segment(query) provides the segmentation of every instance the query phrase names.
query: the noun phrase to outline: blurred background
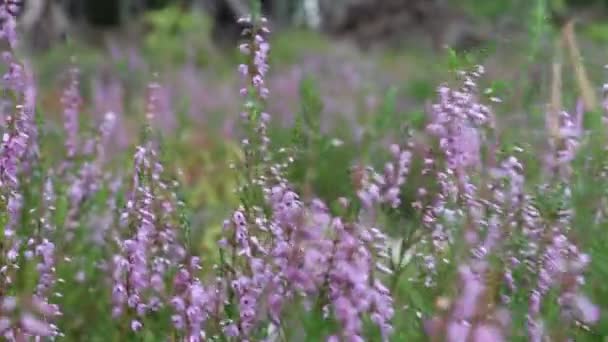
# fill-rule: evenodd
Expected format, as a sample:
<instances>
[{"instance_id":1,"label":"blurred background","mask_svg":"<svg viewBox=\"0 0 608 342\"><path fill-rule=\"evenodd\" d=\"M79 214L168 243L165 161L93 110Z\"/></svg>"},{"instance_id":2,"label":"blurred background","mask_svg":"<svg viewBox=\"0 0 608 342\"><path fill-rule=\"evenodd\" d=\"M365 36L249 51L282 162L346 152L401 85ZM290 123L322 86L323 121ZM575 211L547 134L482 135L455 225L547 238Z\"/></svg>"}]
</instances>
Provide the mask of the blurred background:
<instances>
[{"instance_id":1,"label":"blurred background","mask_svg":"<svg viewBox=\"0 0 608 342\"><path fill-rule=\"evenodd\" d=\"M429 48L440 50L447 45L457 49L470 49L502 36L525 32L536 21L541 19L554 26L558 26L575 17L586 24L598 24L606 18L608 1L602 0L425 0L261 0L261 7L266 16L272 20L274 28L279 31L298 29L310 30L334 39L347 40L365 50L372 48L406 48L413 44L418 48ZM20 17L23 28L28 32L32 48L39 50L47 49L68 38L85 40L93 44L107 43L109 36L124 36L124 32L129 32L128 38L142 37L156 30L168 29L174 36L181 36L189 28L211 39L219 46L225 46L237 39L240 31L235 19L250 12L252 0L109 0L105 1L85 0L22 0ZM596 39L602 36L600 28L595 27L592 34ZM160 13L165 12L163 24L152 19L160 17ZM193 23L193 16L201 21ZM187 20L192 27L183 24Z\"/></svg>"},{"instance_id":2,"label":"blurred background","mask_svg":"<svg viewBox=\"0 0 608 342\"><path fill-rule=\"evenodd\" d=\"M271 70L266 80L271 93L267 106L273 118L274 140L278 145L293 138L291 127L298 113L308 110L303 105L312 96L320 113L320 128L336 147L344 144L341 150L330 150L316 164L315 192L325 198L334 198L349 191L347 168L363 148L372 159L400 134L394 122L422 130L425 120L424 109L434 97L437 84L451 80L453 71L481 63L487 68L486 85L503 102L496 108L499 124L513 129L500 131L510 141L526 141L544 147L546 106L551 100L552 86L559 83L563 90L555 100L563 108L572 108L582 94L588 108L598 108L601 97L599 90L606 79L608 28L608 0L262 0L261 7L271 25ZM220 225L226 211L238 202L233 193L234 177L228 177L229 161L236 152L240 106L237 66L242 58L237 49L241 30L236 19L252 10L250 0L24 0L19 15L22 37L21 49L36 68L40 104L49 120L49 132L55 132L58 140L63 136L61 98L70 66L80 68L80 89L85 101L81 112L97 124L108 111L118 115L117 148L130 146L138 137L135 133L144 112L144 93L148 82L157 81L162 85L163 115L156 117L158 127L165 131L174 164L184 172L182 181L191 189L189 201L203 217ZM370 126L377 132L365 131Z\"/></svg>"},{"instance_id":3,"label":"blurred background","mask_svg":"<svg viewBox=\"0 0 608 342\"><path fill-rule=\"evenodd\" d=\"M272 20L274 28L281 31L293 29L308 29L330 37L349 40L364 49L377 47L390 48L404 48L410 43L438 50L447 45L460 49L472 48L503 35L525 31L533 15L540 15L552 25L559 25L576 16L586 23L605 20L608 2L604 0L497 0L493 1L467 0L261 0L262 11ZM250 12L251 0L110 0L106 1L84 0L23 0L20 16L23 27L30 34L32 48L46 49L66 38L85 39L97 43L106 40L109 34L128 31L134 35L144 35L161 28L157 20L150 22L149 13L173 9L165 15L165 22L176 36L185 33L179 22L191 19L192 15L204 16L205 27L196 26L199 33L210 36L216 44L223 46L239 37L239 31L235 19ZM538 13L530 13L535 7Z\"/></svg>"},{"instance_id":4,"label":"blurred background","mask_svg":"<svg viewBox=\"0 0 608 342\"><path fill-rule=\"evenodd\" d=\"M274 105L283 106L277 114L289 116L289 96L303 74L318 75L325 82L347 85L341 91L367 88L368 104L374 104L374 88L395 85L402 91L399 103L405 105L427 97L433 91L438 80L457 65L483 63L490 72L489 78L500 79L511 85L517 80L534 90L531 96L542 90L550 70L550 62L556 55L570 57L569 46L556 46L556 40L562 36L567 23L574 23L575 41L580 57L577 62L583 62L596 82L603 79L604 47L608 39L608 0L261 0L262 10L271 21L273 46L272 58L274 90L279 93ZM41 82L51 82L63 64L72 63L74 56L85 75L94 71L96 80L105 84L121 70L128 79L115 81L122 83L137 82L138 76L155 72L164 77L180 72L191 79L178 81L189 89L203 88L221 79L228 82L235 77L236 49L242 28L236 22L237 18L251 11L251 0L23 0L19 16L24 39L23 49L37 62ZM215 94L208 99L200 98L199 115L211 111L215 102L221 102L222 94ZM326 110L339 106L342 113L355 104L340 103L340 97L350 98L353 93L332 95ZM204 92L222 92L220 85ZM339 91L330 85L327 93Z\"/></svg>"}]
</instances>

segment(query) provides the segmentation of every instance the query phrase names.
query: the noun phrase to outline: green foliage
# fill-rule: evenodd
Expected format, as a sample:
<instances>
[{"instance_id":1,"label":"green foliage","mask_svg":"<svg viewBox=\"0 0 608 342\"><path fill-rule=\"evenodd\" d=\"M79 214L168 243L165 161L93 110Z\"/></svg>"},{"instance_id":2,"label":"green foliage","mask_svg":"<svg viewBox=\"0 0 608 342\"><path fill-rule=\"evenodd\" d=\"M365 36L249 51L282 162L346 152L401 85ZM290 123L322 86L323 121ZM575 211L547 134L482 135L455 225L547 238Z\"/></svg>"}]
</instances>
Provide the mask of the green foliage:
<instances>
[{"instance_id":1,"label":"green foliage","mask_svg":"<svg viewBox=\"0 0 608 342\"><path fill-rule=\"evenodd\" d=\"M350 164L356 152L349 148L349 142L341 140L341 137L332 137L321 131L321 116L323 109L323 104L316 80L311 77L306 77L302 81L299 88L300 98L300 109L296 117L296 121L291 133L291 143L295 150L296 158L291 169L291 176L297 180L296 184L302 184L301 194L315 194L327 198L329 203L342 195L352 195L348 171ZM285 141L278 131L273 131L273 136L277 138L279 144Z\"/></svg>"},{"instance_id":2,"label":"green foliage","mask_svg":"<svg viewBox=\"0 0 608 342\"><path fill-rule=\"evenodd\" d=\"M394 127L395 122L398 122L397 113L397 100L399 93L398 88L392 87L387 90L381 105L380 107L380 111L375 117L372 127L375 131L376 135L382 132L388 132L391 127Z\"/></svg>"},{"instance_id":3,"label":"green foliage","mask_svg":"<svg viewBox=\"0 0 608 342\"><path fill-rule=\"evenodd\" d=\"M531 18L529 26L529 36L530 40L529 55L529 60L535 60L543 47L544 40L547 36L547 34L550 30L549 17L549 12L547 0L535 0L531 13Z\"/></svg>"},{"instance_id":4,"label":"green foliage","mask_svg":"<svg viewBox=\"0 0 608 342\"><path fill-rule=\"evenodd\" d=\"M430 98L433 94L435 90L435 86L427 80L422 79L413 80L408 82L408 93L414 98L420 100L424 100Z\"/></svg>"},{"instance_id":5,"label":"green foliage","mask_svg":"<svg viewBox=\"0 0 608 342\"><path fill-rule=\"evenodd\" d=\"M603 44L608 43L608 24L601 22L591 23L585 26L583 33L588 37L592 39L598 43Z\"/></svg>"},{"instance_id":6,"label":"green foliage","mask_svg":"<svg viewBox=\"0 0 608 342\"><path fill-rule=\"evenodd\" d=\"M211 19L202 13L197 11L186 11L176 6L170 6L163 9L154 11L147 13L144 20L151 28L151 32L147 34L144 40L144 48L147 54L159 65L179 63L183 63L193 58L196 63L201 66L206 66L213 62L212 44L208 38L212 23Z\"/></svg>"},{"instance_id":7,"label":"green foliage","mask_svg":"<svg viewBox=\"0 0 608 342\"><path fill-rule=\"evenodd\" d=\"M331 50L332 46L332 42L318 33L306 30L288 29L280 34L272 37L272 50L271 57L273 66L277 68L283 65L291 65L300 61L302 57L312 52L313 53L321 54Z\"/></svg>"},{"instance_id":8,"label":"green foliage","mask_svg":"<svg viewBox=\"0 0 608 342\"><path fill-rule=\"evenodd\" d=\"M518 11L527 0L498 0L494 1L472 0L464 0L464 6L468 12L477 17L493 20L499 19L507 14L517 15Z\"/></svg>"}]
</instances>

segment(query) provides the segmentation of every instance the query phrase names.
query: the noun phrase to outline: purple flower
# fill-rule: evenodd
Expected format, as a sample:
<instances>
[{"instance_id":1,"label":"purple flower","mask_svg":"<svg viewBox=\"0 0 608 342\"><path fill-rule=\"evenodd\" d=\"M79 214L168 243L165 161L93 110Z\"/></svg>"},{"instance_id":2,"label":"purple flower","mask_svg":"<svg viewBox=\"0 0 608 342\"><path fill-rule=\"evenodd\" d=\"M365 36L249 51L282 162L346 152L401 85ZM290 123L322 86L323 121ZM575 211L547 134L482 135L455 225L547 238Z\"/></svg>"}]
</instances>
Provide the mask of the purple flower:
<instances>
[{"instance_id":1,"label":"purple flower","mask_svg":"<svg viewBox=\"0 0 608 342\"><path fill-rule=\"evenodd\" d=\"M254 27L256 31L252 32L249 30L243 33L250 33L250 38L248 42L241 44L239 48L242 53L250 58L251 60L249 65L239 65L239 73L247 78L249 84L241 88L240 93L244 95L248 94L247 87L252 86L256 91L256 95L262 100L266 99L269 95L269 91L265 84L264 79L269 68L267 60L270 48L270 46L264 37L269 31L266 25L266 20L262 17Z\"/></svg>"},{"instance_id":2,"label":"purple flower","mask_svg":"<svg viewBox=\"0 0 608 342\"><path fill-rule=\"evenodd\" d=\"M131 327L132 331L137 332L141 330L143 326L141 322L137 320L132 320L131 323Z\"/></svg>"},{"instance_id":3,"label":"purple flower","mask_svg":"<svg viewBox=\"0 0 608 342\"><path fill-rule=\"evenodd\" d=\"M157 311L169 303L176 311L173 321L177 325L187 328L193 336L200 337L201 326L205 319L206 296L204 288L193 274L198 268L198 258L192 257L189 265L183 265L185 250L177 234L178 214L175 209L180 205L174 192L175 185L167 183L164 179L164 169L160 161L156 144L148 138L135 150L131 190L127 193L126 206L121 215L121 230L114 232L114 238L120 250L113 258L112 277L113 281L112 298L114 307L112 314L116 317L128 314L138 322L151 311ZM176 292L170 300L166 284L171 269L179 269L175 280ZM153 118L157 110L152 88L148 102L148 117Z\"/></svg>"},{"instance_id":4,"label":"purple flower","mask_svg":"<svg viewBox=\"0 0 608 342\"><path fill-rule=\"evenodd\" d=\"M472 318L478 307L479 300L485 288L480 275L475 274L468 265L460 266L459 273L460 275L462 292L455 304L455 310L453 314L454 319L461 320L467 320Z\"/></svg>"},{"instance_id":5,"label":"purple flower","mask_svg":"<svg viewBox=\"0 0 608 342\"><path fill-rule=\"evenodd\" d=\"M599 320L600 316L600 310L598 306L594 304L585 296L581 294L576 294L573 299L573 306L576 311L576 315L579 320L586 324L594 324Z\"/></svg>"},{"instance_id":6,"label":"purple flower","mask_svg":"<svg viewBox=\"0 0 608 342\"><path fill-rule=\"evenodd\" d=\"M470 333L471 328L471 324L465 321L451 321L447 324L446 335L446 342L466 342Z\"/></svg>"},{"instance_id":7,"label":"purple flower","mask_svg":"<svg viewBox=\"0 0 608 342\"><path fill-rule=\"evenodd\" d=\"M194 264L190 265L189 269L183 268L179 270L174 280L174 286L177 291L171 301L171 305L176 313L171 318L176 329L184 332L186 340L198 341L205 336L203 326L208 318L209 312L213 309L212 300L209 293L192 273L198 268L198 262L193 258Z\"/></svg>"},{"instance_id":8,"label":"purple flower","mask_svg":"<svg viewBox=\"0 0 608 342\"><path fill-rule=\"evenodd\" d=\"M365 173L362 182L362 188L357 192L360 199L366 207L370 208L375 205L387 203L394 208L398 207L400 203L400 197L401 188L404 184L409 171L412 155L410 151L406 150L395 144L390 146L390 151L394 160L386 164L384 170L384 174L378 174L371 170Z\"/></svg>"},{"instance_id":9,"label":"purple flower","mask_svg":"<svg viewBox=\"0 0 608 342\"><path fill-rule=\"evenodd\" d=\"M473 342L482 342L489 341L502 342L506 341L503 334L500 329L496 326L491 325L487 324L483 324L476 327L473 333Z\"/></svg>"},{"instance_id":10,"label":"purple flower","mask_svg":"<svg viewBox=\"0 0 608 342\"><path fill-rule=\"evenodd\" d=\"M78 152L78 148L80 147L79 134L79 114L82 103L79 87L79 71L76 67L69 70L69 81L68 85L64 90L61 100L64 112L64 127L66 135L65 142L66 151L68 159L74 158Z\"/></svg>"},{"instance_id":11,"label":"purple flower","mask_svg":"<svg viewBox=\"0 0 608 342\"><path fill-rule=\"evenodd\" d=\"M21 327L29 334L42 337L54 336L54 329L47 323L40 320L31 314L25 313L21 316L20 323Z\"/></svg>"}]
</instances>

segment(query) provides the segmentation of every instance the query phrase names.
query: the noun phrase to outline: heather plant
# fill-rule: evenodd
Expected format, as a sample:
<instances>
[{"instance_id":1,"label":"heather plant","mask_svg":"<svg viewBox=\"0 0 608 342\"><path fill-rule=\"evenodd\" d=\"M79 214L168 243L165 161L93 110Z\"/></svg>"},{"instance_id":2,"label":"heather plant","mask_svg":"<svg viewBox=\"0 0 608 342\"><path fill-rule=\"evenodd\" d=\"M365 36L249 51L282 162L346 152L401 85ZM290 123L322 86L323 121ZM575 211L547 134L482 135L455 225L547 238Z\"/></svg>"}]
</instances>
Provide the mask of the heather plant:
<instances>
[{"instance_id":1,"label":"heather plant","mask_svg":"<svg viewBox=\"0 0 608 342\"><path fill-rule=\"evenodd\" d=\"M197 62L186 57L180 72L125 80L110 68L92 75L71 58L61 86L48 96L19 48L12 1L0 1L1 37L10 49L4 52L0 162L0 335L7 341L87 340L94 341L476 341L595 341L608 334L602 308L607 304L605 236L608 170L604 113L578 101L574 109L547 108L547 143L539 146L508 140L510 129L499 116L505 105L498 88L490 85L483 66L459 65L452 80L440 84L421 115L406 116L401 109L402 88L387 86L385 94L365 93L367 74L355 73L346 62L342 74L325 83L322 63L314 58L288 76L273 73L270 22L256 13L239 20L244 29L239 47L241 58L233 91L198 69ZM126 69L141 76L153 66L131 50ZM148 49L159 51L166 31L146 42ZM53 107L40 98L56 97L58 117L52 118ZM173 60L173 51L163 51L160 60ZM195 186L196 179L206 184L203 190ZM157 17L156 25L168 25ZM192 30L188 21L181 29Z\"/></svg>"}]
</instances>

